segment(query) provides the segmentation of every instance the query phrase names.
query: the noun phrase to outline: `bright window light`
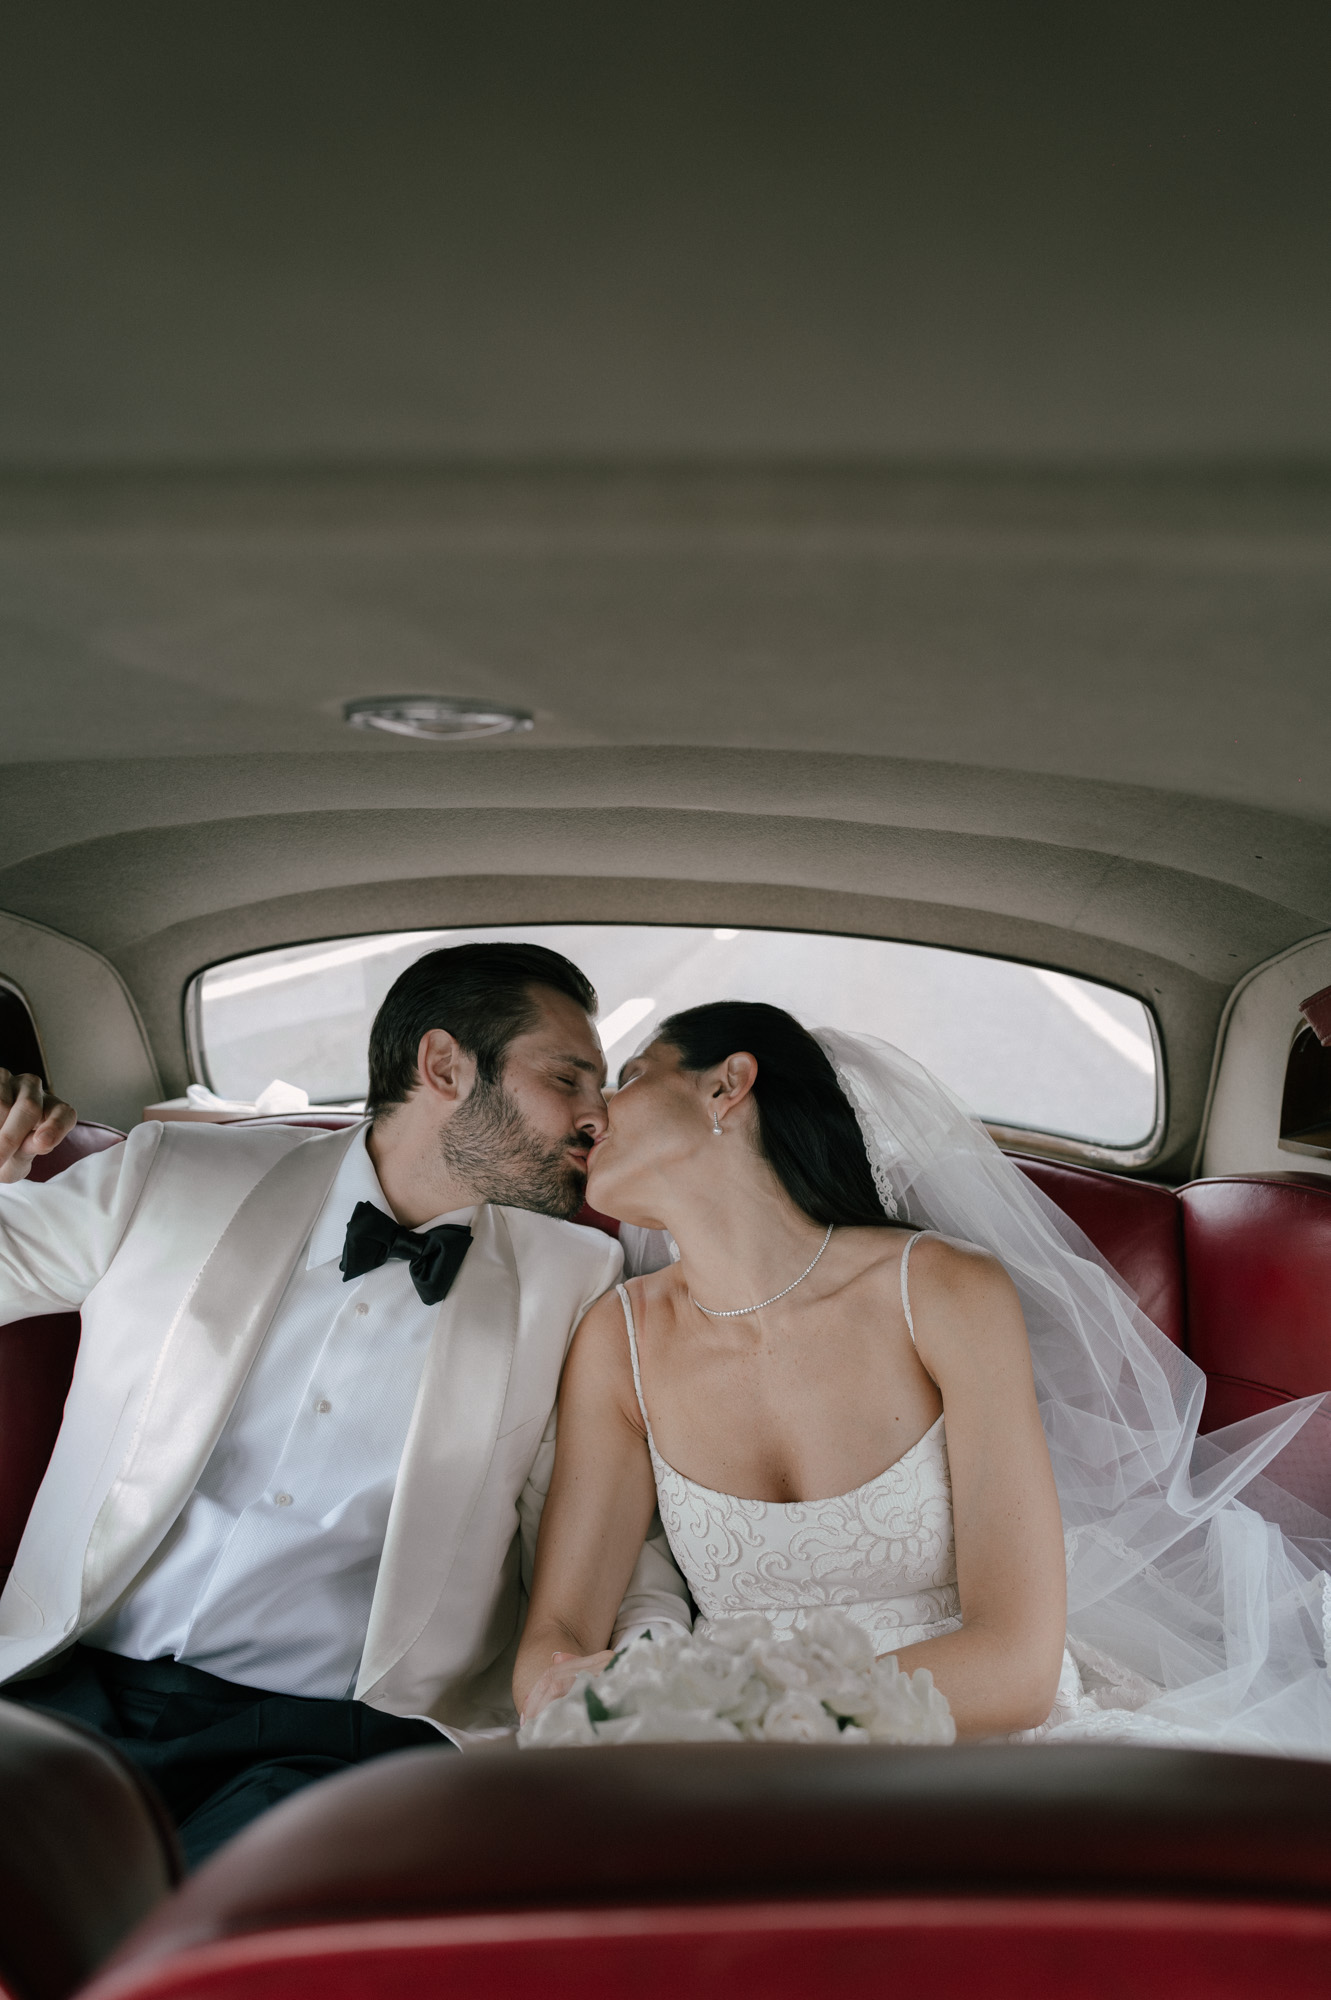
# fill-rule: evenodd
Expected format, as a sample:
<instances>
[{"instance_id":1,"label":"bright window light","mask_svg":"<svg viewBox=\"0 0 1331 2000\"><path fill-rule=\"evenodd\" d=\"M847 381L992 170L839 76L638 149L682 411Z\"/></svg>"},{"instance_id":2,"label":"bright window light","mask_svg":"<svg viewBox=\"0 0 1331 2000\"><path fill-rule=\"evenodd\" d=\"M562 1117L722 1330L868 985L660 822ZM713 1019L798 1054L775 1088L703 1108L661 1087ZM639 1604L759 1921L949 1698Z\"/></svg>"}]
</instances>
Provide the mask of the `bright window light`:
<instances>
[{"instance_id":1,"label":"bright window light","mask_svg":"<svg viewBox=\"0 0 1331 2000\"><path fill-rule=\"evenodd\" d=\"M507 926L389 933L285 947L213 967L191 989L204 1080L223 1096L252 1102L275 1077L304 1088L314 1103L358 1103L367 1091L365 1052L372 1018L394 978L424 952L442 944L526 939L560 951L584 969L601 996L600 1032L612 1072L672 1012L711 999L765 1000L785 1007L811 1027L823 1025L878 1035L921 1059L990 1123L1126 1151L1142 1147L1156 1127L1157 1045L1147 1010L1135 996L1049 968L911 943L758 929L612 925Z\"/></svg>"}]
</instances>

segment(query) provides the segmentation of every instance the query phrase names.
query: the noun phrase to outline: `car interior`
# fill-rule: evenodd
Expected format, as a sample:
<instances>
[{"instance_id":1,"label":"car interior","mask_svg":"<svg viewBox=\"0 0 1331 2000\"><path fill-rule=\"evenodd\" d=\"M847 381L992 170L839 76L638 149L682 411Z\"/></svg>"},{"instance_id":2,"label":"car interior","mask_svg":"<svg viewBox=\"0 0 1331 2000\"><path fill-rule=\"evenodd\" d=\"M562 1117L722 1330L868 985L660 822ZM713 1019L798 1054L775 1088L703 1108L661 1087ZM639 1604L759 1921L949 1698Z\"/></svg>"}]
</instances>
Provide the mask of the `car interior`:
<instances>
[{"instance_id":1,"label":"car interior","mask_svg":"<svg viewBox=\"0 0 1331 2000\"><path fill-rule=\"evenodd\" d=\"M773 998L808 1020L884 1035L935 1067L1206 1377L1204 1432L1331 1389L1331 326L1327 13L1314 5L864 8L850 0L621 11L604 5L228 4L211 12L68 0L8 22L0 346L0 1067L40 1075L80 1119L35 1177L55 1175L151 1118L345 1125L361 1115L367 1023L395 974L435 943L499 937L551 942L592 972L611 1072L673 1007L715 997ZM892 1749L659 1746L605 1756L405 1753L300 1794L189 1878L152 1793L92 1735L1 1705L0 2000L563 1994L609 1978L648 1993L835 1995L914 1973L943 1995L1321 1994L1331 1945L1331 1768L1313 1760L1113 1747ZM74 1312L0 1327L0 1574L7 1575L59 1429L81 1334ZM1331 1515L1331 1428L1320 1414L1303 1431L1306 1500Z\"/></svg>"}]
</instances>

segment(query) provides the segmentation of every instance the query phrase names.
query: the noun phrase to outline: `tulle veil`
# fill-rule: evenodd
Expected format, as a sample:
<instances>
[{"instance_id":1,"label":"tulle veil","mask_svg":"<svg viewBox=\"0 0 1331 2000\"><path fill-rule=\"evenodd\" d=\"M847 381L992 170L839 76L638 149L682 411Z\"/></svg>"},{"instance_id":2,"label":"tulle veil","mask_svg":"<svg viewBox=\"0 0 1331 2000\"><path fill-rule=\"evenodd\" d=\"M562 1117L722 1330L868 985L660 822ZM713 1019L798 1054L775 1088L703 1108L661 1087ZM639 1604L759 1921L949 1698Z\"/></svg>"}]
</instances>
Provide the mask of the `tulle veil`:
<instances>
[{"instance_id":1,"label":"tulle veil","mask_svg":"<svg viewBox=\"0 0 1331 2000\"><path fill-rule=\"evenodd\" d=\"M1099 1736L1331 1757L1331 1525L1316 1504L1331 1488L1331 1397L1310 1397L1203 1437L1198 1432L1205 1389L1203 1372L1154 1326L1086 1237L1003 1153L947 1087L906 1054L875 1039L825 1029L817 1034L859 1119L882 1202L891 1216L982 1247L1000 1259L1019 1291L1029 1331L1036 1387L1063 1515L1068 1577L1068 1645L1081 1685L1048 1738Z\"/></svg>"}]
</instances>

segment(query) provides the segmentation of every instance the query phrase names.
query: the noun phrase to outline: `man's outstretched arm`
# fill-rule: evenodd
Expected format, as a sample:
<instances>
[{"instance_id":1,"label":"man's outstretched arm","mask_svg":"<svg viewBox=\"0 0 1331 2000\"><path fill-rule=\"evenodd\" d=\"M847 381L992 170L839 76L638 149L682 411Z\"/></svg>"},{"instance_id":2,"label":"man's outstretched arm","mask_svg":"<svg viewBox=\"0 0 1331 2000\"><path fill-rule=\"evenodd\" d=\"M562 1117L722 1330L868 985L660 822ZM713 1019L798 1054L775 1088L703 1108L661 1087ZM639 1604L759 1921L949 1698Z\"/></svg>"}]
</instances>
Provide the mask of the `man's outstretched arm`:
<instances>
[{"instance_id":1,"label":"man's outstretched arm","mask_svg":"<svg viewBox=\"0 0 1331 2000\"><path fill-rule=\"evenodd\" d=\"M74 1110L43 1090L37 1078L14 1078L0 1069L0 1324L77 1308L109 1268L137 1204L163 1130L160 1125L140 1126L125 1145L116 1145L81 1160L49 1182L37 1183L28 1178L33 1162L55 1147L75 1122Z\"/></svg>"}]
</instances>

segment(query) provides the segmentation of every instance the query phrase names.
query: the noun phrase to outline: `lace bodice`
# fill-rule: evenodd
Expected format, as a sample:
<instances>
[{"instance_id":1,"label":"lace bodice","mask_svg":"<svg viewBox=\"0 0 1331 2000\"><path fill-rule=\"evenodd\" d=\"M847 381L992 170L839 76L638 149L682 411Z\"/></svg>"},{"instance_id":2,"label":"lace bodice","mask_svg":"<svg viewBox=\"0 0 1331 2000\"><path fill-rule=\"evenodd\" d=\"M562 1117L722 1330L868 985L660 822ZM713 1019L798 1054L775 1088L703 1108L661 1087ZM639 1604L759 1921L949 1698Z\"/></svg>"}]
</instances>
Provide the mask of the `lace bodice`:
<instances>
[{"instance_id":1,"label":"lace bodice","mask_svg":"<svg viewBox=\"0 0 1331 2000\"><path fill-rule=\"evenodd\" d=\"M643 1395L632 1306L627 1291L620 1285L636 1390L654 1470L660 1515L677 1562L704 1617L719 1618L760 1610L780 1629L800 1624L809 1609L840 1608L870 1633L880 1653L955 1629L960 1623L953 1536L951 1490L943 1416L891 1466L850 1493L802 1502L769 1502L722 1494L685 1477L663 1459L655 1443ZM912 1236L901 1261L902 1303L913 1340L907 1273Z\"/></svg>"}]
</instances>

